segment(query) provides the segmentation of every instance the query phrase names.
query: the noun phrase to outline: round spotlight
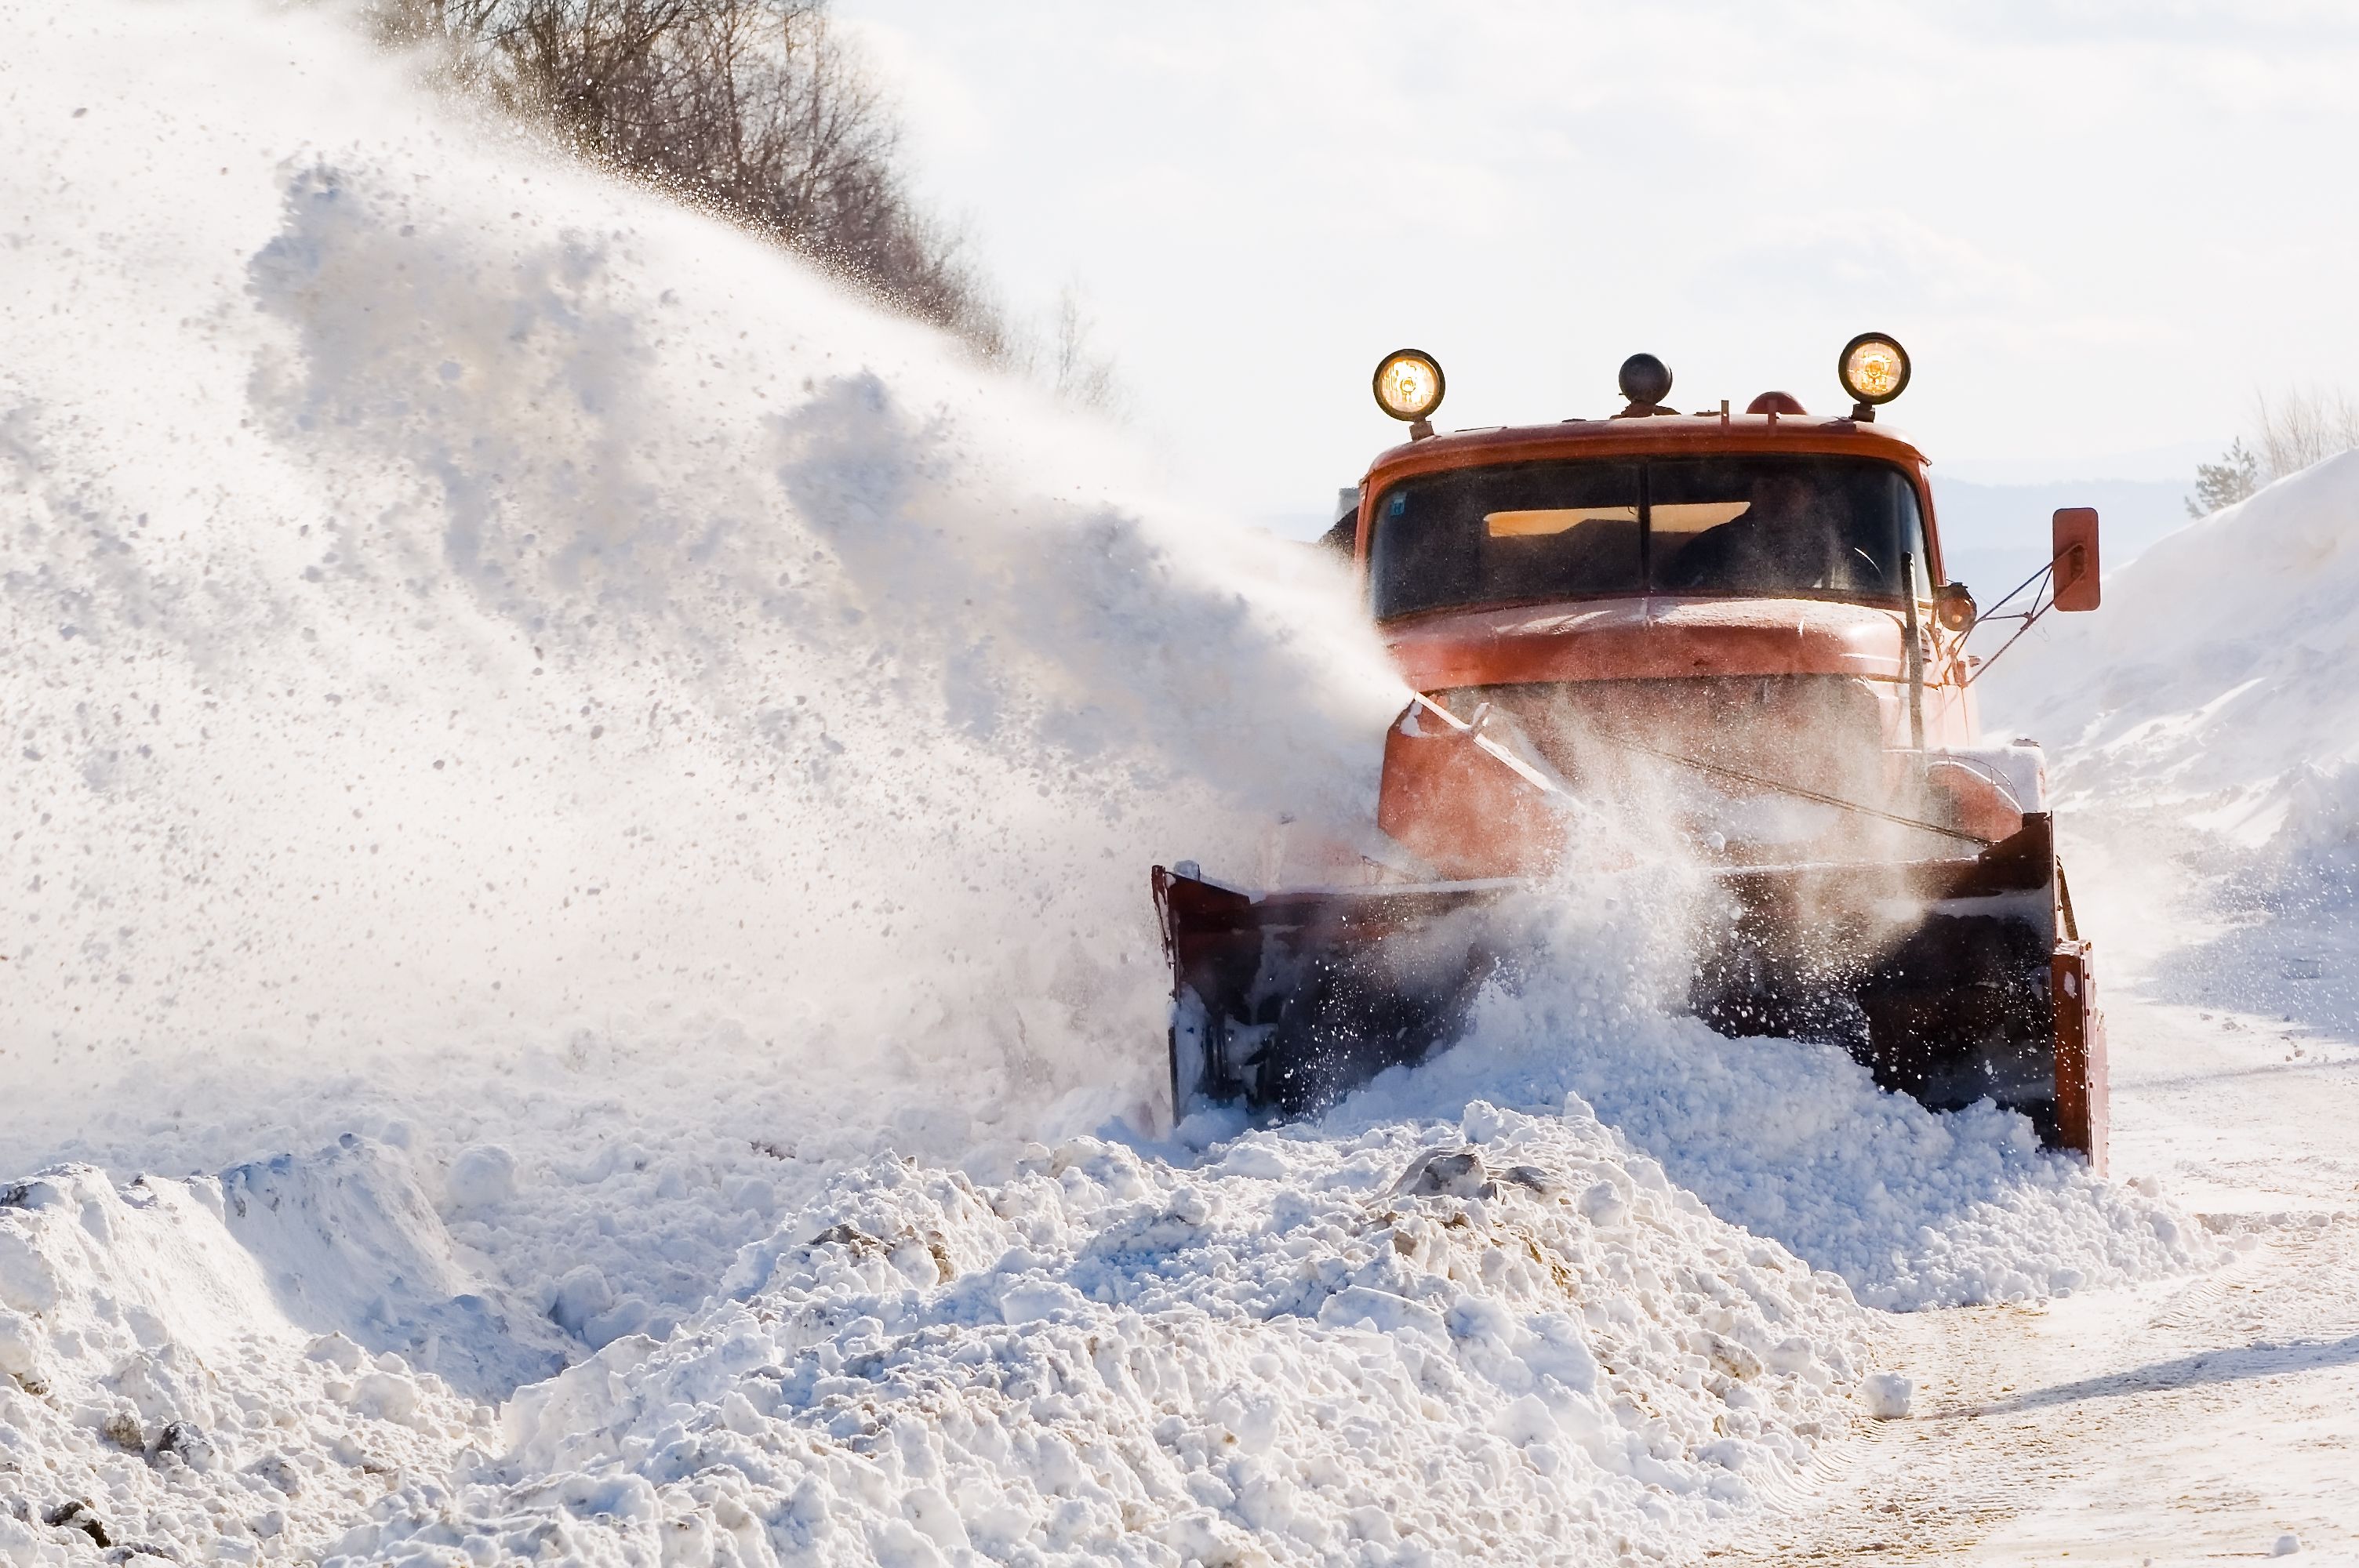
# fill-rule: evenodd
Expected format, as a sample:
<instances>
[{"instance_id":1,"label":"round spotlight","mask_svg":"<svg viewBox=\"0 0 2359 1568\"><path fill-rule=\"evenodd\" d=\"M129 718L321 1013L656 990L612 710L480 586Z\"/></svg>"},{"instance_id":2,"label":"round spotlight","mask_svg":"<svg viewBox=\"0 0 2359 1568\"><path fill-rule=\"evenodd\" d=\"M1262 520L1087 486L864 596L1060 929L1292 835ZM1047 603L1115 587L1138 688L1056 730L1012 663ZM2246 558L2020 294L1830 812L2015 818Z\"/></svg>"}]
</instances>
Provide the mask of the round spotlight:
<instances>
[{"instance_id":1,"label":"round spotlight","mask_svg":"<svg viewBox=\"0 0 2359 1568\"><path fill-rule=\"evenodd\" d=\"M1387 354L1379 363L1372 382L1376 401L1387 416L1405 422L1423 421L1440 405L1445 390L1444 375L1436 359L1423 351L1405 350Z\"/></svg>"},{"instance_id":2,"label":"round spotlight","mask_svg":"<svg viewBox=\"0 0 2359 1568\"><path fill-rule=\"evenodd\" d=\"M1910 377L1910 362L1905 350L1892 337L1878 333L1863 333L1847 343L1839 360L1839 374L1843 387L1861 406L1870 408L1890 402L1904 391Z\"/></svg>"}]
</instances>

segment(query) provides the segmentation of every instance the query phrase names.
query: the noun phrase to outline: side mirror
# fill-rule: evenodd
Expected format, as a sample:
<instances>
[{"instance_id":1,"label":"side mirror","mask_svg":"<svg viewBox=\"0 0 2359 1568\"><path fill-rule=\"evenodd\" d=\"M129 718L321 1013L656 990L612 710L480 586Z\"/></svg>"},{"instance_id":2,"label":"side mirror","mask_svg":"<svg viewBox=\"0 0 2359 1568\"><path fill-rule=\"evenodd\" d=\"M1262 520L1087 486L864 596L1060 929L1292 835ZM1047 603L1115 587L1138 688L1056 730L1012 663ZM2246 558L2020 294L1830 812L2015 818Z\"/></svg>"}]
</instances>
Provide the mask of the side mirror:
<instances>
[{"instance_id":1,"label":"side mirror","mask_svg":"<svg viewBox=\"0 0 2359 1568\"><path fill-rule=\"evenodd\" d=\"M2064 508L2053 514L2053 573L2052 594L2054 609L2064 611L2093 611L2100 607L2099 514L2093 508Z\"/></svg>"},{"instance_id":2,"label":"side mirror","mask_svg":"<svg viewBox=\"0 0 2359 1568\"><path fill-rule=\"evenodd\" d=\"M1970 589L1962 583L1951 582L1935 589L1934 616L1939 624L1949 633L1959 633L1970 630L1977 619L1978 608Z\"/></svg>"}]
</instances>

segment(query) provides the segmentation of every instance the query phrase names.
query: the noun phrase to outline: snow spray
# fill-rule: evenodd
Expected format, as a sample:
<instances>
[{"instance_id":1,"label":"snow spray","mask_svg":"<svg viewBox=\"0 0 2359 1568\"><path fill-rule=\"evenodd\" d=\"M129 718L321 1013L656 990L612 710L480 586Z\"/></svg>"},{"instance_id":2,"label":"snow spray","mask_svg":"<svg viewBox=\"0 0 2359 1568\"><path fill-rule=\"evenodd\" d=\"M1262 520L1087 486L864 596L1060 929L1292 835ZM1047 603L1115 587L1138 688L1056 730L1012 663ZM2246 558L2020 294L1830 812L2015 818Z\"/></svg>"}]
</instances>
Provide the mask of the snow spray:
<instances>
[{"instance_id":1,"label":"snow spray","mask_svg":"<svg viewBox=\"0 0 2359 1568\"><path fill-rule=\"evenodd\" d=\"M1267 822L1366 820L1382 732L1400 690L1332 563L1157 496L1127 443L747 235L603 178L425 92L329 16L219 6L27 12L0 144L12 286L0 306L0 640L7 733L0 935L9 989L5 1071L96 1081L198 1054L332 1064L417 1045L697 1041L717 1077L771 1072L1035 1098L1086 1083L1150 1098L1161 1075L1161 980L1145 875L1158 855L1247 863Z\"/></svg>"}]
</instances>

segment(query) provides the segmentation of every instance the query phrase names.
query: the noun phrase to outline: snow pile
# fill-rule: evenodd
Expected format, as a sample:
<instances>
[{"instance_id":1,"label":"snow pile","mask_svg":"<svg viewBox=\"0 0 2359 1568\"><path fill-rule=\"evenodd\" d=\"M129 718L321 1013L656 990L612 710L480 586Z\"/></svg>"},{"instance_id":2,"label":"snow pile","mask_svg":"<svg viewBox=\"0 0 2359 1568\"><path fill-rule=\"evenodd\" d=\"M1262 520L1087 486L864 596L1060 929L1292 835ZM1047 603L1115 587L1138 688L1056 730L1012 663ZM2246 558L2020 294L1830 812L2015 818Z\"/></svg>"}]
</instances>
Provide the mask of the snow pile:
<instances>
[{"instance_id":1,"label":"snow pile","mask_svg":"<svg viewBox=\"0 0 2359 1568\"><path fill-rule=\"evenodd\" d=\"M2036 1299L2188 1271L2212 1262L2217 1249L2182 1214L2041 1151L2027 1119L1985 1104L1941 1116L1875 1086L1865 1069L1838 1047L1716 1036L1693 1021L1669 1021L1658 1034L1602 1039L1561 1033L1546 1000L1516 999L1495 1007L1486 1025L1532 1054L1534 1078L1577 1097L1722 1216L1843 1277L1864 1303L1895 1311Z\"/></svg>"},{"instance_id":2,"label":"snow pile","mask_svg":"<svg viewBox=\"0 0 2359 1568\"><path fill-rule=\"evenodd\" d=\"M353 1146L216 1181L137 1181L120 1188L89 1167L61 1167L0 1189L0 1558L19 1563L121 1561L142 1551L176 1561L290 1561L375 1502L408 1474L444 1474L465 1449L496 1450L500 1435L493 1412L401 1353L366 1346L398 1336L429 1363L443 1347L470 1373L469 1354L513 1355L534 1336L529 1320L511 1325L482 1296L467 1292L395 1155ZM356 1236L342 1227L366 1210L395 1221L406 1233ZM307 1267L333 1257L344 1269Z\"/></svg>"},{"instance_id":3,"label":"snow pile","mask_svg":"<svg viewBox=\"0 0 2359 1568\"><path fill-rule=\"evenodd\" d=\"M223 1219L231 1236L266 1267L283 1310L298 1322L345 1333L373 1353L400 1354L472 1398L500 1399L516 1386L547 1377L566 1365L573 1346L550 1321L549 1303L517 1294L475 1276L399 1152L348 1133L336 1145L305 1157L283 1155L230 1169L218 1178Z\"/></svg>"},{"instance_id":4,"label":"snow pile","mask_svg":"<svg viewBox=\"0 0 2359 1568\"><path fill-rule=\"evenodd\" d=\"M1864 1320L1839 1282L1720 1221L1600 1125L1473 1104L1457 1125L1392 1121L1347 1138L1299 1129L1243 1136L1190 1171L1093 1138L1037 1151L1002 1184L886 1160L853 1173L733 1269L723 1299L663 1343L626 1337L509 1407L510 1454L458 1487L413 1486L331 1551L375 1561L653 1560L836 1563L1536 1561L1662 1550L1690 1525L1775 1491L1855 1409Z\"/></svg>"},{"instance_id":5,"label":"snow pile","mask_svg":"<svg viewBox=\"0 0 2359 1568\"><path fill-rule=\"evenodd\" d=\"M2060 753L2050 776L2062 811L2144 809L2251 849L2264 846L2288 868L2350 862L2354 767L2359 760L2359 451L2332 458L2170 535L2106 580L2104 607L2090 615L2054 615L1994 670L1984 689L1993 720L2039 736Z\"/></svg>"},{"instance_id":6,"label":"snow pile","mask_svg":"<svg viewBox=\"0 0 2359 1568\"><path fill-rule=\"evenodd\" d=\"M921 1093L874 1119L845 1119L824 1084L816 1093L789 1071L748 1072L738 1043L726 1038L659 1049L581 1044L558 1052L524 1050L490 1063L462 1048L405 1053L395 1082L347 1074L258 1088L251 1065L232 1054L204 1069L173 1074L168 1120L145 1094L114 1087L6 1108L17 1119L71 1128L49 1145L24 1139L8 1156L18 1170L59 1156L99 1163L117 1173L266 1171L277 1161L255 1150L311 1149L348 1134L394 1151L472 1272L566 1330L575 1355L623 1332L663 1333L707 1298L739 1247L766 1235L840 1171L890 1150L940 1161L1002 1157L1018 1144L973 1117L928 1107ZM1106 1110L1084 1090L1065 1130L1103 1119ZM349 1256L286 1260L290 1270L349 1271ZM509 1383L545 1374L518 1364ZM712 1087L743 1073L723 1094ZM484 1397L507 1391L488 1379Z\"/></svg>"},{"instance_id":7,"label":"snow pile","mask_svg":"<svg viewBox=\"0 0 2359 1568\"><path fill-rule=\"evenodd\" d=\"M583 1270L536 1303L471 1273L462 1235L513 1194L509 1159L480 1147L444 1171L446 1231L399 1149L362 1140L184 1183L61 1167L0 1194L0 1542L17 1561L66 1563L129 1545L187 1560L473 1560L780 1561L1340 1560L1664 1551L1702 1521L1772 1497L1855 1411L1871 1327L1840 1281L1723 1222L1593 1118L1531 1114L1474 1102L1452 1123L1396 1117L1355 1131L1301 1127L1245 1135L1190 1161L1091 1137L1031 1150L996 1184L896 1157L863 1162L712 1281L719 1293L665 1336L599 1331ZM604 1338L604 1349L548 1381L564 1327ZM523 1380L499 1422L473 1397Z\"/></svg>"},{"instance_id":8,"label":"snow pile","mask_svg":"<svg viewBox=\"0 0 2359 1568\"><path fill-rule=\"evenodd\" d=\"M2029 1121L1987 1104L1937 1116L1908 1097L1878 1089L1867 1069L1838 1046L1717 1035L1693 1018L1671 1016L1664 1000L1685 983L1679 953L1664 954L1649 936L1671 922L1644 914L1658 894L1632 878L1604 881L1534 914L1542 946L1520 982L1486 990L1465 1043L1412 1073L1392 1072L1330 1114L1327 1126L1344 1129L1389 1118L1456 1114L1454 1107L1483 1098L1602 1119L1722 1216L1843 1277L1864 1303L1896 1310L2035 1299L2205 1267L2217 1257L2213 1243L2169 1206L2092 1176L2075 1162L2041 1152Z\"/></svg>"}]
</instances>

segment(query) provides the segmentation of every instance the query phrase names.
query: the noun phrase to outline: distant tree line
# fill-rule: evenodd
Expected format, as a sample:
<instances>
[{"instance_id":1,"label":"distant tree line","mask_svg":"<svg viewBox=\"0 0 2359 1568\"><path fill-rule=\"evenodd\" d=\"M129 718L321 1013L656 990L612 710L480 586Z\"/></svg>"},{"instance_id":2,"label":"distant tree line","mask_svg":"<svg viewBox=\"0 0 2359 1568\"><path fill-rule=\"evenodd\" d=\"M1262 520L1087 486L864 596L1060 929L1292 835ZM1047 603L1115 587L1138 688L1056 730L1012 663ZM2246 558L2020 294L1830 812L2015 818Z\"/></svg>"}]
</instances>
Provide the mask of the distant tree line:
<instances>
[{"instance_id":1,"label":"distant tree line","mask_svg":"<svg viewBox=\"0 0 2359 1568\"><path fill-rule=\"evenodd\" d=\"M2186 503L2190 516L2201 517L2245 499L2265 485L2345 450L2359 449L2359 408L2345 393L2297 390L2272 399L2266 394L2256 395L2252 445L2238 438L2218 462L2198 465L2195 491Z\"/></svg>"},{"instance_id":2,"label":"distant tree line","mask_svg":"<svg viewBox=\"0 0 2359 1568\"><path fill-rule=\"evenodd\" d=\"M825 0L370 0L370 16L382 42L429 51L453 82L553 129L584 157L731 219L810 259L898 310L947 330L991 361L1036 376L1066 400L1106 410L1120 401L1111 364L1093 352L1078 290L1067 288L1045 335L1012 325L965 254L961 236L914 200L901 169L901 127L891 103L859 59L831 30Z\"/></svg>"}]
</instances>

